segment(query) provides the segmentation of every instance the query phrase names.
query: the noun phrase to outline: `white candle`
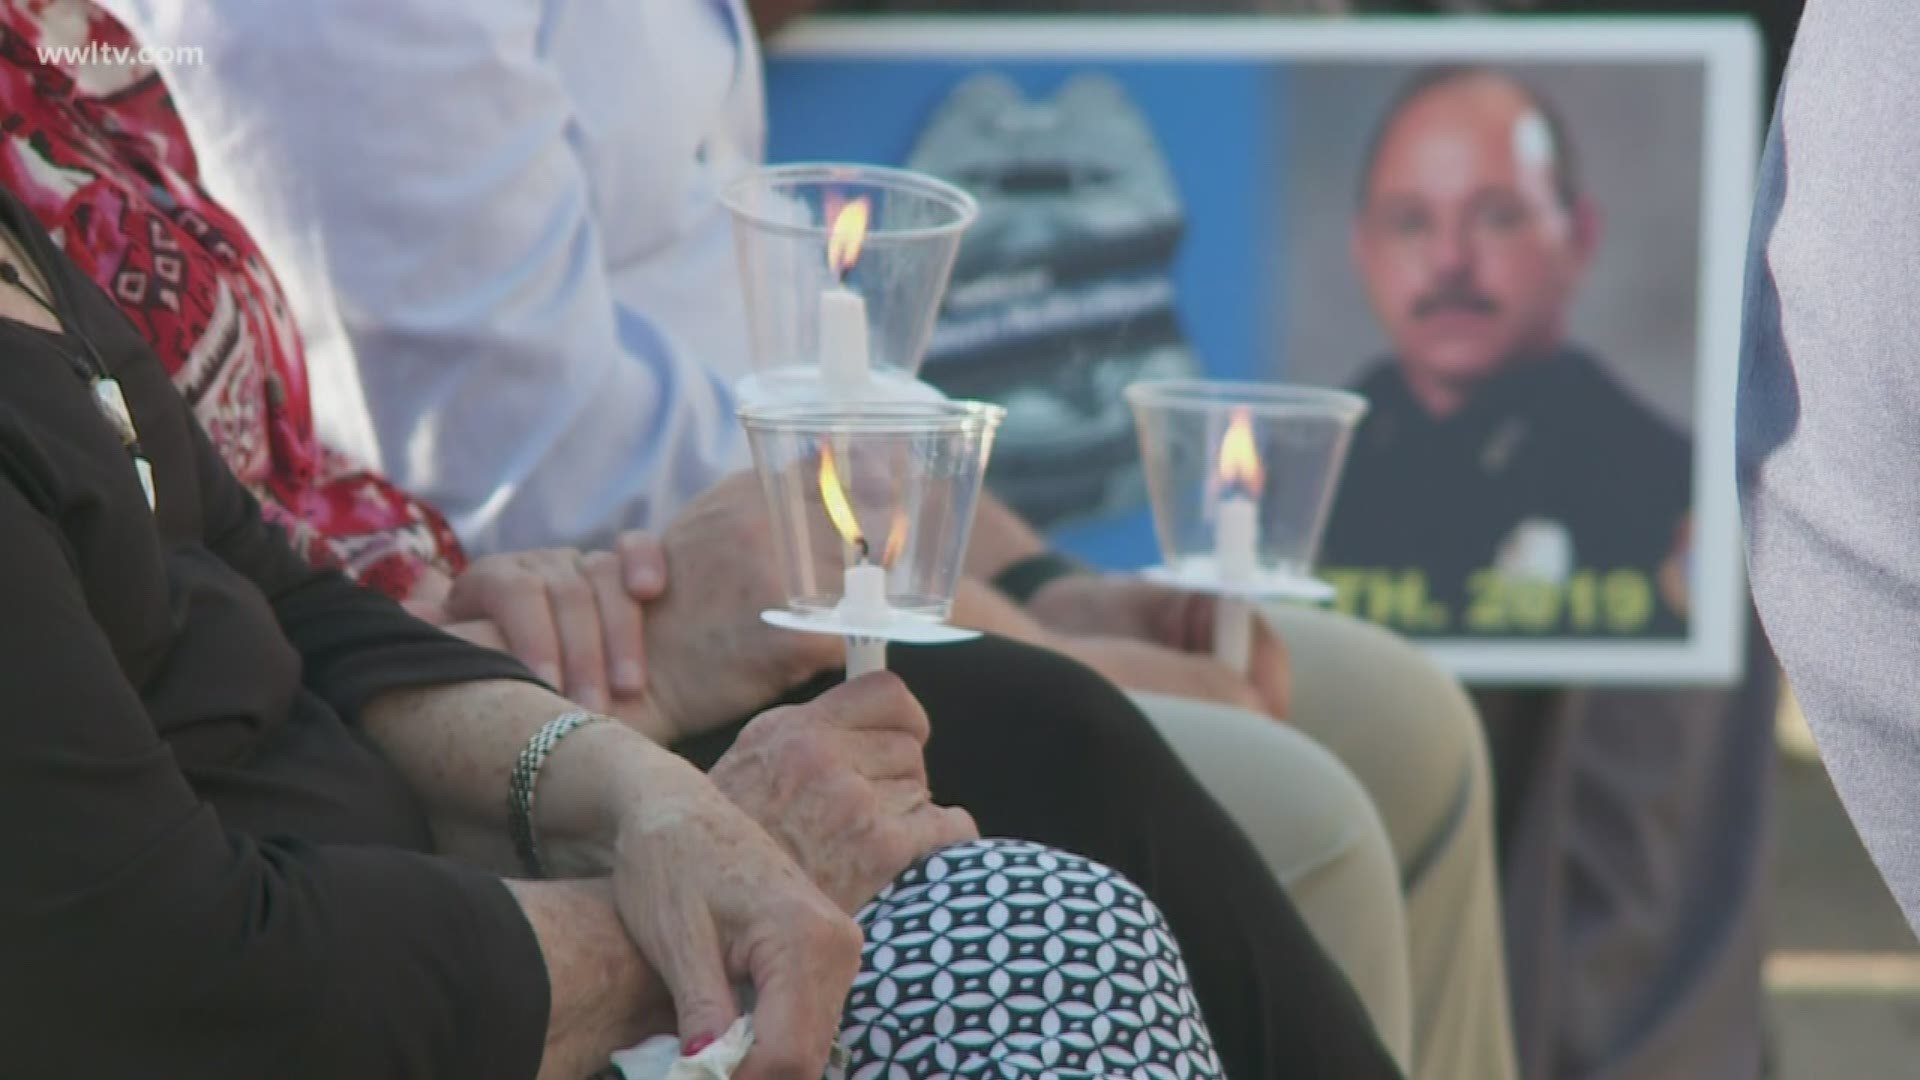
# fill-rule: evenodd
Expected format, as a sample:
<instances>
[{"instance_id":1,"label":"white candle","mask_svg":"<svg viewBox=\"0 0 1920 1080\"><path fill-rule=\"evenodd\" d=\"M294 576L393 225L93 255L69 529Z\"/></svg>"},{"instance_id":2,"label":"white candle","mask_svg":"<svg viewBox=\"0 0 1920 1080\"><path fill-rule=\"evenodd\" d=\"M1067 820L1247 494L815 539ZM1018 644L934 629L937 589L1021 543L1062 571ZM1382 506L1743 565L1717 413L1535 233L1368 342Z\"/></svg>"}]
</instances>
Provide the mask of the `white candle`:
<instances>
[{"instance_id":1,"label":"white candle","mask_svg":"<svg viewBox=\"0 0 1920 1080\"><path fill-rule=\"evenodd\" d=\"M1222 499L1218 507L1215 532L1216 562L1220 583L1225 586L1245 585L1251 581L1257 570L1258 527L1257 504L1246 496L1234 495ZM1250 663L1253 612L1247 601L1235 596L1223 594L1217 599L1214 632L1215 659L1237 673L1246 674Z\"/></svg>"},{"instance_id":2,"label":"white candle","mask_svg":"<svg viewBox=\"0 0 1920 1080\"><path fill-rule=\"evenodd\" d=\"M850 619L871 623L883 623L888 620L889 612L886 591L886 570L882 567L864 561L845 570L841 606L843 614Z\"/></svg>"},{"instance_id":3,"label":"white candle","mask_svg":"<svg viewBox=\"0 0 1920 1080\"><path fill-rule=\"evenodd\" d=\"M886 591L886 572L884 568L864 561L845 570L842 600L840 604L842 616L851 622L879 625L888 621L890 612ZM886 667L886 639L850 635L847 639L847 677L851 679Z\"/></svg>"},{"instance_id":4,"label":"white candle","mask_svg":"<svg viewBox=\"0 0 1920 1080\"><path fill-rule=\"evenodd\" d=\"M830 389L843 393L856 391L867 382L870 366L870 349L866 306L863 297L842 285L834 285L821 292L819 306L819 361L823 377Z\"/></svg>"}]
</instances>

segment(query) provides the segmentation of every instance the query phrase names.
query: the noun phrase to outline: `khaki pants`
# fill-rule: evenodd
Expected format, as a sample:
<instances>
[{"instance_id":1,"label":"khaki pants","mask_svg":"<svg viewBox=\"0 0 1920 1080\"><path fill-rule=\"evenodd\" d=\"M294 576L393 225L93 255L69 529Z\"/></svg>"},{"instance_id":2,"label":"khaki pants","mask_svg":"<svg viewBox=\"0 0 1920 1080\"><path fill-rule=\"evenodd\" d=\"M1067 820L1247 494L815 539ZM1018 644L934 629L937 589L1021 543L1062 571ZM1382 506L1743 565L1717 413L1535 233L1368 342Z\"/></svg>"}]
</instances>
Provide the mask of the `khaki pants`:
<instances>
[{"instance_id":1,"label":"khaki pants","mask_svg":"<svg viewBox=\"0 0 1920 1080\"><path fill-rule=\"evenodd\" d=\"M1183 759L1254 841L1310 926L1365 1002L1385 1042L1415 1080L1511 1080L1515 1074L1491 823L1489 765L1479 720L1459 684L1403 640L1383 630L1318 609L1285 606L1268 614L1287 644L1294 668L1294 714L1287 724L1235 709L1153 694L1134 695Z\"/></svg>"}]
</instances>

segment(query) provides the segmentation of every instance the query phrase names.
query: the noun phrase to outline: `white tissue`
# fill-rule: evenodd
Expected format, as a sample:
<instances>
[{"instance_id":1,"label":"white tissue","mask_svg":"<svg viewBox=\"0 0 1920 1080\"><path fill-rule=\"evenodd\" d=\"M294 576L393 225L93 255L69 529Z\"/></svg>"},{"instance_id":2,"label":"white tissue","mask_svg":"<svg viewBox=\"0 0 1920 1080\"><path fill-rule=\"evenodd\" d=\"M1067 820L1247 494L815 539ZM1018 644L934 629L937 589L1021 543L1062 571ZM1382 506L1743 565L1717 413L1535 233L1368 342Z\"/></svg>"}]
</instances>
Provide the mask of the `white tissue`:
<instances>
[{"instance_id":1,"label":"white tissue","mask_svg":"<svg viewBox=\"0 0 1920 1080\"><path fill-rule=\"evenodd\" d=\"M652 1038L633 1048L615 1053L611 1060L627 1080L728 1080L750 1050L753 1042L751 1017L741 1016L714 1042L691 1057L681 1056L678 1036L669 1035Z\"/></svg>"}]
</instances>

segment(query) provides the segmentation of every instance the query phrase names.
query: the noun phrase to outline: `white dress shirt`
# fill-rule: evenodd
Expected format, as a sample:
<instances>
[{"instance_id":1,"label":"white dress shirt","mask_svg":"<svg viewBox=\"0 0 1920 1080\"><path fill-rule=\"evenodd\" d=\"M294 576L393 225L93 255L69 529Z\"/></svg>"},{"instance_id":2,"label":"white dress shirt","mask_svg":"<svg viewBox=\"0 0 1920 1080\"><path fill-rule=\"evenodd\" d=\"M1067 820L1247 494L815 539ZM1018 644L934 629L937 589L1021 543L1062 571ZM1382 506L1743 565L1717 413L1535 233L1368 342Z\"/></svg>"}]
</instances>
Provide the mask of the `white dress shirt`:
<instances>
[{"instance_id":1,"label":"white dress shirt","mask_svg":"<svg viewBox=\"0 0 1920 1080\"><path fill-rule=\"evenodd\" d=\"M748 367L741 290L718 188L759 161L765 136L762 85L752 26L738 0L103 0L145 44L200 48L204 63L163 70L198 148L206 186L246 222L288 288L306 339L321 436L444 510L467 545L480 552L601 541L622 527L662 526L683 503L747 459L727 386Z\"/></svg>"}]
</instances>

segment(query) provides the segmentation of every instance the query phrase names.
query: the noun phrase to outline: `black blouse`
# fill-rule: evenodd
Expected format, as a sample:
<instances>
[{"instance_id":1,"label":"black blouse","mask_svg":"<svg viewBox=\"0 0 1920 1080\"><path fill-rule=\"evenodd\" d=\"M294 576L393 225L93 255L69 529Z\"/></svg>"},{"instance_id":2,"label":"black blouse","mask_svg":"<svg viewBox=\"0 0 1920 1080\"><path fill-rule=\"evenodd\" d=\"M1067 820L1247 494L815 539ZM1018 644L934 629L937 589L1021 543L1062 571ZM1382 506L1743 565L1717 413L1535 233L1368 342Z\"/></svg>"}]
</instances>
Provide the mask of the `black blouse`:
<instances>
[{"instance_id":1,"label":"black blouse","mask_svg":"<svg viewBox=\"0 0 1920 1080\"><path fill-rule=\"evenodd\" d=\"M15 197L0 190L0 216L50 282L64 335L0 318L0 1075L236 1078L533 1077L540 1061L549 1001L544 966L532 930L498 879L435 857L422 807L354 724L363 705L390 689L529 675L519 664L418 623L391 601L300 561L220 460L157 360L112 302L63 257ZM128 453L75 367L90 346L123 387L155 476L157 506L150 512Z\"/></svg>"}]
</instances>

